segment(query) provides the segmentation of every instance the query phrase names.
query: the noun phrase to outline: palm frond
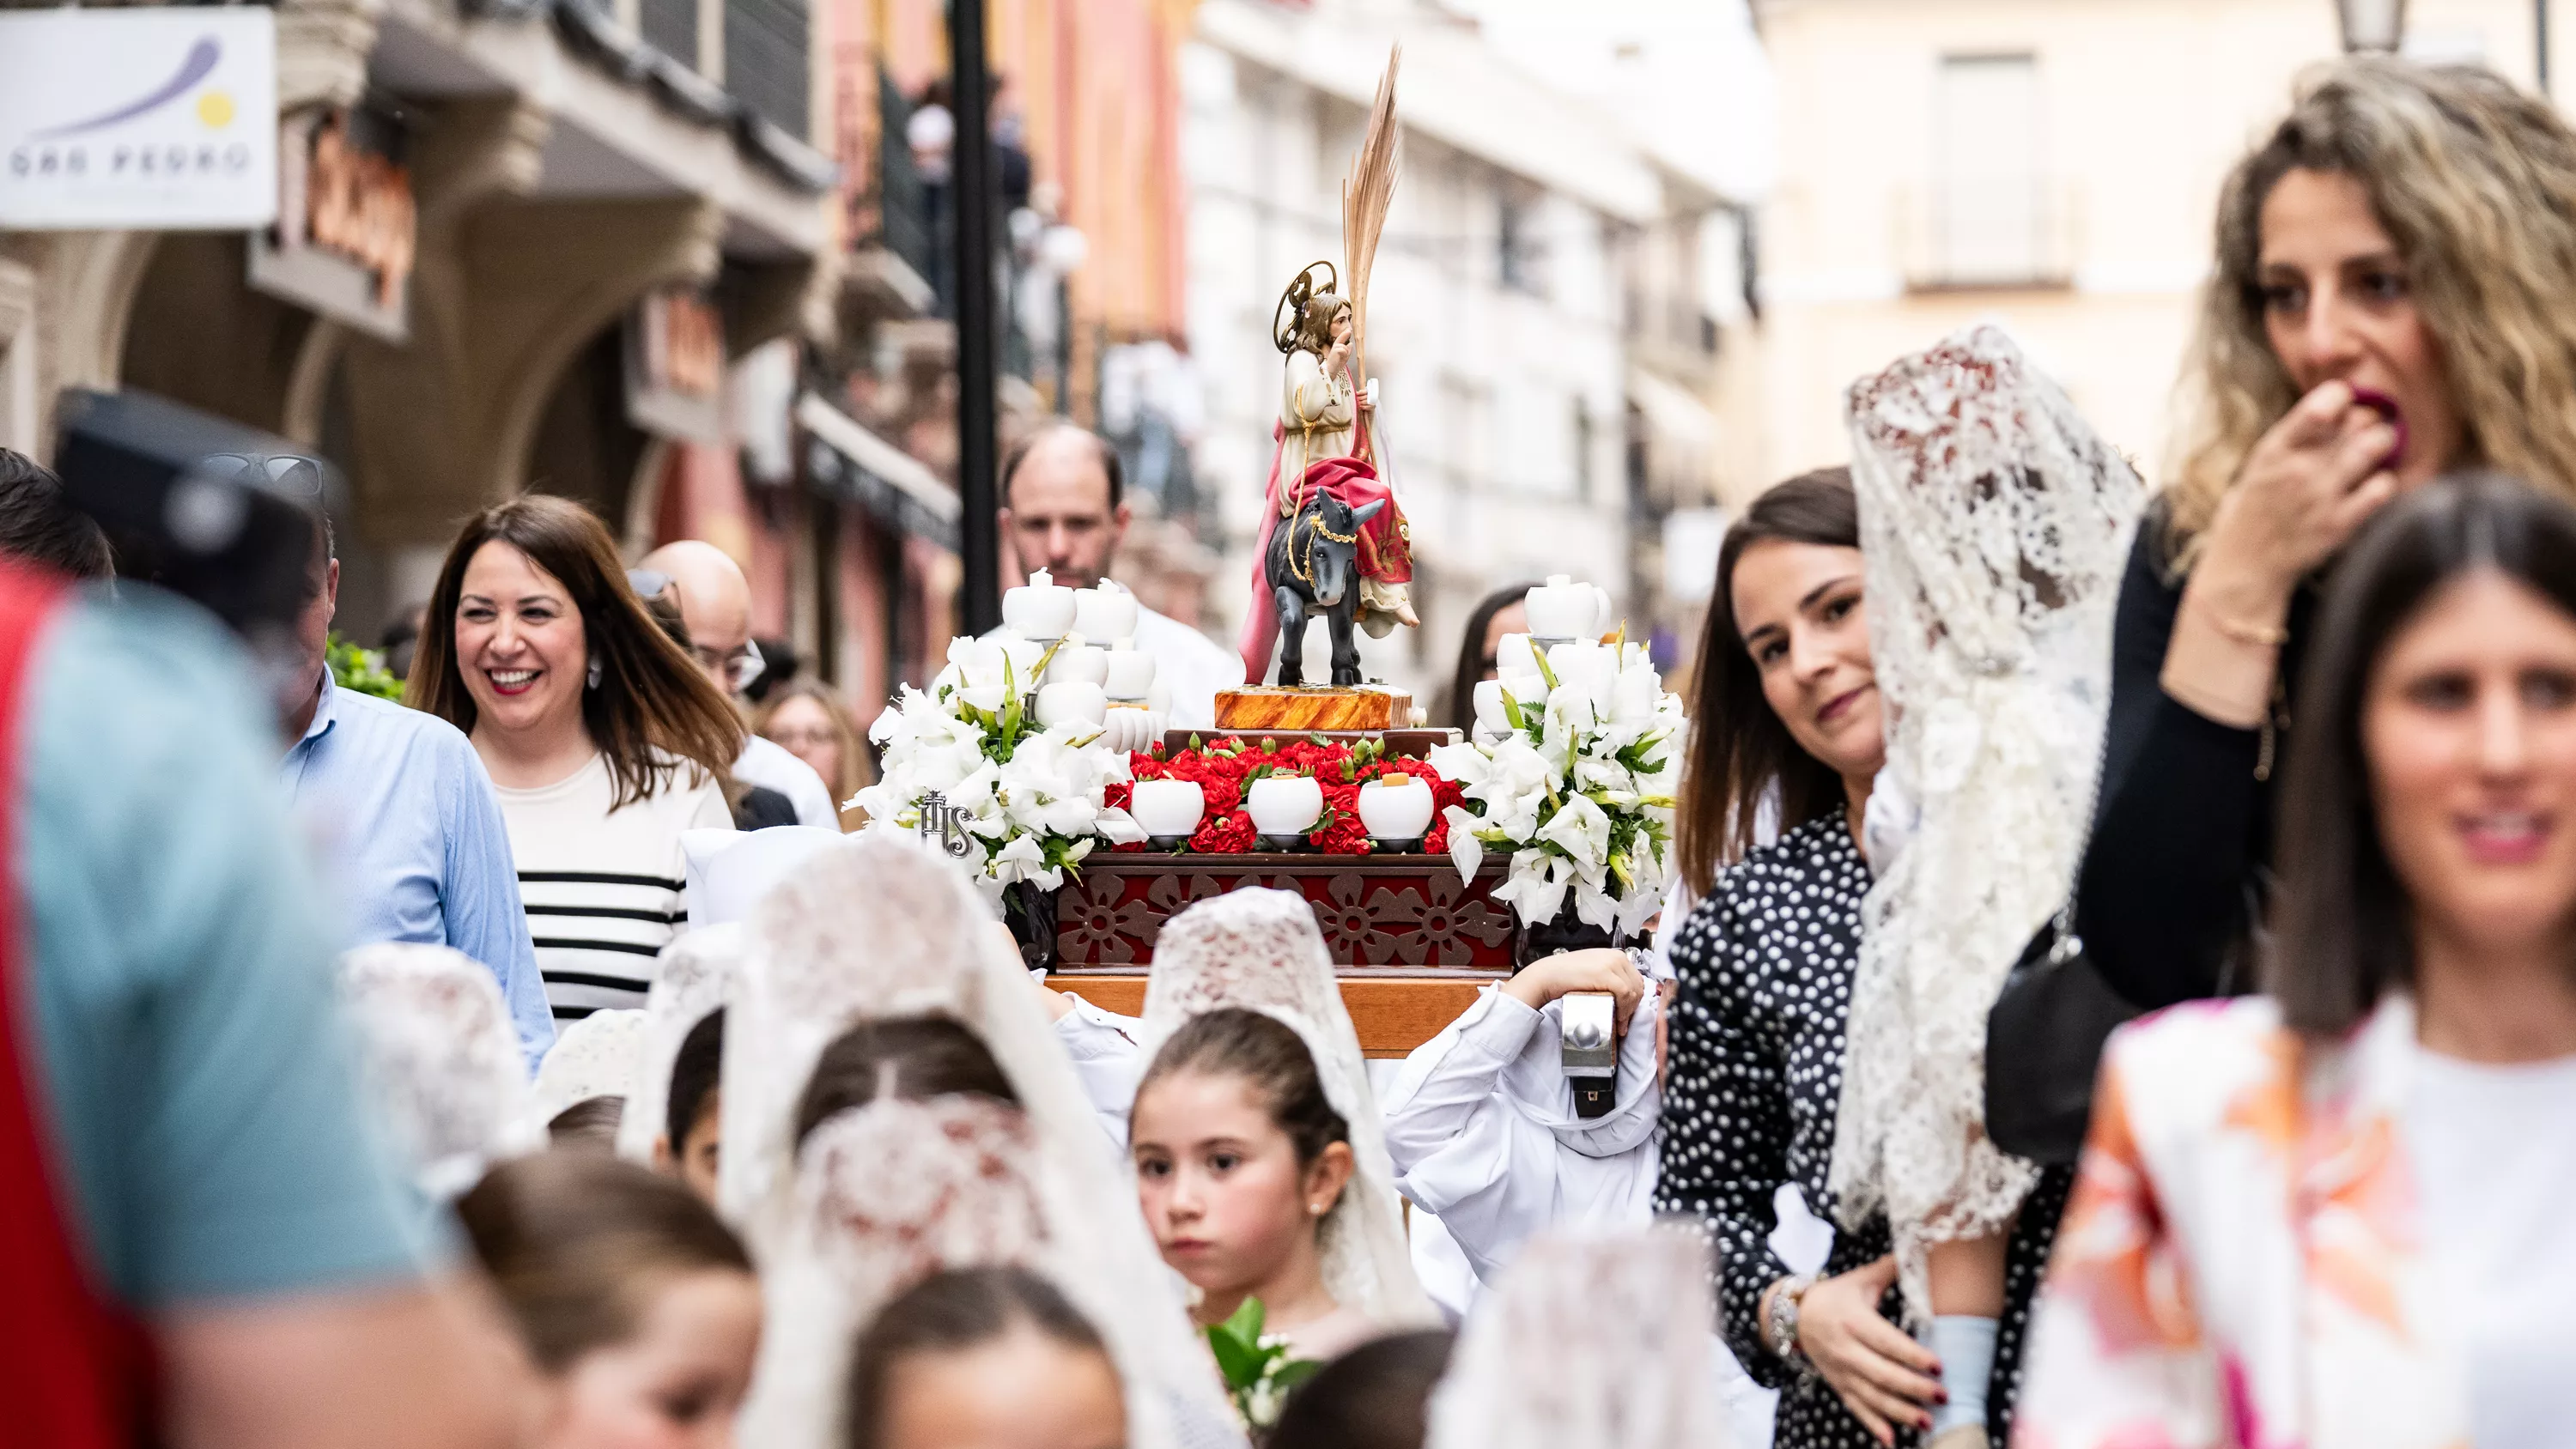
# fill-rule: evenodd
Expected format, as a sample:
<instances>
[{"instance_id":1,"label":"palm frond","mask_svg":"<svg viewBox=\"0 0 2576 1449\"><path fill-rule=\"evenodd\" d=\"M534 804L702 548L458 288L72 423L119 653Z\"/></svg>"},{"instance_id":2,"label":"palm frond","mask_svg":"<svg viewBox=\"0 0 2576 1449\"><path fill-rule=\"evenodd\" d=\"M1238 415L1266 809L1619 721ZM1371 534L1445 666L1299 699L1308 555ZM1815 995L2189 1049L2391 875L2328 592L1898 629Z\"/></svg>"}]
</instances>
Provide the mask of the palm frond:
<instances>
[{"instance_id":1,"label":"palm frond","mask_svg":"<svg viewBox=\"0 0 2576 1449\"><path fill-rule=\"evenodd\" d=\"M1388 60L1375 92L1367 126L1341 191L1345 253L1343 279L1353 314L1353 358L1355 379L1363 379L1369 276L1400 169L1400 138L1395 116L1395 92L1401 44L1391 46Z\"/></svg>"}]
</instances>

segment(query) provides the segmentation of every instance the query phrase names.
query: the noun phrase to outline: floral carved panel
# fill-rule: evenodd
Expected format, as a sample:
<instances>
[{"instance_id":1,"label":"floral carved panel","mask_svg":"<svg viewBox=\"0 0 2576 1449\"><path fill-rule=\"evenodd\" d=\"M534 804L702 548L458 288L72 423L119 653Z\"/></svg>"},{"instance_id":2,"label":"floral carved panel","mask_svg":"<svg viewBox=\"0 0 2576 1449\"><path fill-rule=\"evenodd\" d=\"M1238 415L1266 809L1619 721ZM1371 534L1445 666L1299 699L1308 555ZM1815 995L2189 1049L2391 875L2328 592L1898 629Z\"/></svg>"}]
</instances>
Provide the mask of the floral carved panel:
<instances>
[{"instance_id":1,"label":"floral carved panel","mask_svg":"<svg viewBox=\"0 0 2576 1449\"><path fill-rule=\"evenodd\" d=\"M1508 907L1490 900L1490 890L1502 879L1499 864L1464 883L1446 859L1346 862L1309 857L1237 856L1194 860L1128 856L1093 858L1058 897L1058 966L1072 969L1130 967L1147 964L1163 922L1193 904L1247 885L1295 891L1307 899L1338 967L1511 970L1513 915Z\"/></svg>"}]
</instances>

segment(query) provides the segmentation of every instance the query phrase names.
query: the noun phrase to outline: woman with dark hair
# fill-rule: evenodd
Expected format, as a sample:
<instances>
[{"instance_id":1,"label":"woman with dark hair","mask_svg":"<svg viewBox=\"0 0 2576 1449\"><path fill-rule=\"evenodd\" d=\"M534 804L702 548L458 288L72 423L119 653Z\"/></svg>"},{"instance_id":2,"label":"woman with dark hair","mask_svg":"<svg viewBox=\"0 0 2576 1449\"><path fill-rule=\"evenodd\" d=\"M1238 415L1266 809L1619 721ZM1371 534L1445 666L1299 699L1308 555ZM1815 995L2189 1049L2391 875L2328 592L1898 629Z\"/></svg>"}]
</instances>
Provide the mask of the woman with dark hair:
<instances>
[{"instance_id":1,"label":"woman with dark hair","mask_svg":"<svg viewBox=\"0 0 2576 1449\"><path fill-rule=\"evenodd\" d=\"M1498 677L1498 652L1500 640L1510 634L1528 632L1524 601L1533 584L1521 581L1498 589L1481 599L1467 619L1461 637L1456 668L1441 705L1440 719L1459 730L1472 732L1474 725L1474 685Z\"/></svg>"},{"instance_id":2,"label":"woman with dark hair","mask_svg":"<svg viewBox=\"0 0 2576 1449\"><path fill-rule=\"evenodd\" d=\"M1680 987L1671 1014L1657 1211L1702 1222L1714 1238L1720 1334L1755 1381L1781 1390L1774 1429L1780 1449L1893 1443L1898 1432L1927 1428L1941 1392L1938 1361L1894 1323L1896 1265L1884 1216L1837 1235L1822 1277L1794 1272L1771 1246L1778 1189L1795 1185L1812 1214L1830 1219L1836 1202L1829 1186L1863 898L1872 882L1859 842L1867 803L1886 753L1865 608L1857 501L1848 469L1830 468L1795 477L1762 494L1729 529L1695 671L1693 722L1676 820L1682 878L1700 902L1676 933L1670 956ZM2017 1231L2008 1250L2013 1267L1990 1380L1987 1417L1997 1443L2005 1437L2023 1319L2044 1243ZM1755 844L1767 820L1776 818L1777 840Z\"/></svg>"},{"instance_id":3,"label":"woman with dark hair","mask_svg":"<svg viewBox=\"0 0 2576 1449\"><path fill-rule=\"evenodd\" d=\"M2140 530L2117 609L2110 719L2099 806L2078 886L2076 924L2093 965L2130 1002L2146 1008L2245 988L2273 838L2274 786L2286 726L2305 706L2292 689L2313 613L2313 579L2375 509L2447 469L2471 463L2507 469L2564 493L2576 487L2576 327L2576 136L2553 105L2482 68L2425 66L2387 56L2339 61L2302 86L2289 115L2235 167L2219 199L2213 266L2185 373L2188 422L2179 474Z\"/></svg>"},{"instance_id":4,"label":"woman with dark hair","mask_svg":"<svg viewBox=\"0 0 2576 1449\"><path fill-rule=\"evenodd\" d=\"M636 599L605 527L579 503L529 494L485 510L470 522L450 549L433 592L405 700L450 721L469 735L500 797L540 966L557 1019L574 1019L604 1008L641 1007L659 954L686 921L681 831L734 827L721 783L741 748L744 728L730 704Z\"/></svg>"},{"instance_id":5,"label":"woman with dark hair","mask_svg":"<svg viewBox=\"0 0 2576 1449\"><path fill-rule=\"evenodd\" d=\"M2116 1033L2105 1056L2090 1141L2036 1328L2034 1371L2023 1408L2034 1440L2068 1449L2138 1443L2534 1446L2564 1442L2576 1347L2564 1319L2576 1282L2576 1088L2576 507L2489 474L2437 483L2391 507L2353 546L2321 601L2287 773L2265 997L2154 1018Z\"/></svg>"}]
</instances>

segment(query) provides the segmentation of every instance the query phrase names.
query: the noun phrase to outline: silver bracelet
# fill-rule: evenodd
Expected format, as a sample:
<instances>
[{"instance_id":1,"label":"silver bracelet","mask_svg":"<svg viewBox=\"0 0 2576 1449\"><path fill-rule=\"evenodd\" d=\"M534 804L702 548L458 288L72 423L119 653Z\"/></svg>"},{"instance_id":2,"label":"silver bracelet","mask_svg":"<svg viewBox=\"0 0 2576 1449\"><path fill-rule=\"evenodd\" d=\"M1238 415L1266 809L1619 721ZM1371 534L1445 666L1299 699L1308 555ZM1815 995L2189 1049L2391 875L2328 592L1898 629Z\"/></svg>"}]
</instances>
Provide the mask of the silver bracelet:
<instances>
[{"instance_id":1,"label":"silver bracelet","mask_svg":"<svg viewBox=\"0 0 2576 1449\"><path fill-rule=\"evenodd\" d=\"M1796 1274L1778 1280L1772 1287L1763 1329L1764 1344L1779 1359L1802 1374L1813 1374L1814 1366L1797 1344L1802 1297L1817 1281L1813 1274Z\"/></svg>"}]
</instances>

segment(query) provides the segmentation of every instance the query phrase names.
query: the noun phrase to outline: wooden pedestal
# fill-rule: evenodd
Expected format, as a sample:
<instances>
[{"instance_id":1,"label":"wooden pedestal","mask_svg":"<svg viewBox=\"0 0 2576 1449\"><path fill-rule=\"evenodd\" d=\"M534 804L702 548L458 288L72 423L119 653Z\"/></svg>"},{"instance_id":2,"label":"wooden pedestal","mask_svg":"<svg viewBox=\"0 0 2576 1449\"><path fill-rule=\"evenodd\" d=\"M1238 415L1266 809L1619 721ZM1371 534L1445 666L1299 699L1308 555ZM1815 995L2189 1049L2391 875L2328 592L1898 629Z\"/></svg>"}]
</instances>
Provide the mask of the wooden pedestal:
<instances>
[{"instance_id":1,"label":"wooden pedestal","mask_svg":"<svg viewBox=\"0 0 2576 1449\"><path fill-rule=\"evenodd\" d=\"M1499 976L1455 972L1343 971L1338 982L1365 1056L1399 1059L1433 1037L1473 1004L1482 985ZM1058 971L1048 977L1049 986L1076 994L1108 1011L1133 1017L1142 1014L1147 978L1142 974L1089 971Z\"/></svg>"},{"instance_id":2,"label":"wooden pedestal","mask_svg":"<svg viewBox=\"0 0 2576 1449\"><path fill-rule=\"evenodd\" d=\"M1510 977L1517 925L1509 907L1489 898L1504 873L1499 858L1464 883L1447 855L1332 856L1316 854L1183 855L1095 853L1056 897L1057 956L1048 983L1124 1015L1140 1014L1152 948L1164 921L1191 904L1249 885L1302 893L1314 910L1362 1045L1368 1056L1401 1057L1436 1034L1474 1002L1480 987Z\"/></svg>"},{"instance_id":3,"label":"wooden pedestal","mask_svg":"<svg viewBox=\"0 0 2576 1449\"><path fill-rule=\"evenodd\" d=\"M1310 732L1357 731L1377 732L1412 726L1412 699L1408 691L1382 686L1330 688L1256 685L1218 691L1215 700L1216 734L1298 735Z\"/></svg>"}]
</instances>

